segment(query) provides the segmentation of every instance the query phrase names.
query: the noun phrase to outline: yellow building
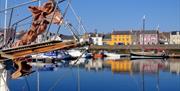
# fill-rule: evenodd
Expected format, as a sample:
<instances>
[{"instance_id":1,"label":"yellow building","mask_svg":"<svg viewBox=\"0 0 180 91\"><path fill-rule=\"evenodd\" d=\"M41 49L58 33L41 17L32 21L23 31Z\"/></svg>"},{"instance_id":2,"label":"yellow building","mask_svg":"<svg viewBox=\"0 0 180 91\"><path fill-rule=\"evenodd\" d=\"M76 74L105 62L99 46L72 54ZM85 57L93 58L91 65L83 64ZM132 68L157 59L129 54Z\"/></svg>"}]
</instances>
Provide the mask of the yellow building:
<instances>
[{"instance_id":1,"label":"yellow building","mask_svg":"<svg viewBox=\"0 0 180 91\"><path fill-rule=\"evenodd\" d=\"M113 45L111 41L111 39L103 39L103 44L106 45Z\"/></svg>"},{"instance_id":2,"label":"yellow building","mask_svg":"<svg viewBox=\"0 0 180 91\"><path fill-rule=\"evenodd\" d=\"M132 38L131 31L113 31L111 35L111 42L110 40L109 45L131 45L132 41Z\"/></svg>"}]
</instances>

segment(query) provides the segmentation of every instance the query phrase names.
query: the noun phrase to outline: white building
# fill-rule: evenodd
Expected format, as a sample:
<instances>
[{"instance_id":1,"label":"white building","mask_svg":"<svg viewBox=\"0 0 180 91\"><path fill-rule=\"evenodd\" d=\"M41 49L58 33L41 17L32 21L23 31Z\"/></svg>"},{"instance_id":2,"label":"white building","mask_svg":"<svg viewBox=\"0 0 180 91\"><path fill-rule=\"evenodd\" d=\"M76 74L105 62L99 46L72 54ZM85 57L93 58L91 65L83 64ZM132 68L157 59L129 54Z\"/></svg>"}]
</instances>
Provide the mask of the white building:
<instances>
[{"instance_id":1,"label":"white building","mask_svg":"<svg viewBox=\"0 0 180 91\"><path fill-rule=\"evenodd\" d=\"M174 31L170 33L170 44L180 44L180 31Z\"/></svg>"},{"instance_id":2,"label":"white building","mask_svg":"<svg viewBox=\"0 0 180 91\"><path fill-rule=\"evenodd\" d=\"M94 45L103 45L103 37L98 35L97 33L96 36L91 37Z\"/></svg>"}]
</instances>

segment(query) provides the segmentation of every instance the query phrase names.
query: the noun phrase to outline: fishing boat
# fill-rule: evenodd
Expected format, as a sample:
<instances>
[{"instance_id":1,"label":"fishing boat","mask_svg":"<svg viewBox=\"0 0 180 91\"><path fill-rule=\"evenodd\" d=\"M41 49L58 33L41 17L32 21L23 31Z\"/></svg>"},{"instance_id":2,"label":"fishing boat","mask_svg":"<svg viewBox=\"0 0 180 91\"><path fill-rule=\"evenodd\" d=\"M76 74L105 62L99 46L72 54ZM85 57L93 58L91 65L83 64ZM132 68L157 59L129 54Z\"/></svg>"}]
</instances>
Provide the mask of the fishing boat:
<instances>
[{"instance_id":1,"label":"fishing boat","mask_svg":"<svg viewBox=\"0 0 180 91\"><path fill-rule=\"evenodd\" d=\"M159 59L166 58L167 57L164 51L162 52L156 52L156 53L152 51L148 52L146 52L144 47L145 43L145 41L146 41L144 37L145 36L144 32L145 34L145 17L144 15L143 20L142 35L142 39L139 40L142 42L141 48L142 46L142 50L139 52L132 52L131 50L130 55L131 59Z\"/></svg>"},{"instance_id":2,"label":"fishing boat","mask_svg":"<svg viewBox=\"0 0 180 91\"><path fill-rule=\"evenodd\" d=\"M98 53L94 52L96 53L93 53L93 58L95 58L95 59L107 57L108 56L104 54L104 51L99 51Z\"/></svg>"},{"instance_id":3,"label":"fishing boat","mask_svg":"<svg viewBox=\"0 0 180 91\"><path fill-rule=\"evenodd\" d=\"M130 55L131 59L160 59L167 58L167 57L164 53L160 53L146 52L131 52Z\"/></svg>"}]
</instances>

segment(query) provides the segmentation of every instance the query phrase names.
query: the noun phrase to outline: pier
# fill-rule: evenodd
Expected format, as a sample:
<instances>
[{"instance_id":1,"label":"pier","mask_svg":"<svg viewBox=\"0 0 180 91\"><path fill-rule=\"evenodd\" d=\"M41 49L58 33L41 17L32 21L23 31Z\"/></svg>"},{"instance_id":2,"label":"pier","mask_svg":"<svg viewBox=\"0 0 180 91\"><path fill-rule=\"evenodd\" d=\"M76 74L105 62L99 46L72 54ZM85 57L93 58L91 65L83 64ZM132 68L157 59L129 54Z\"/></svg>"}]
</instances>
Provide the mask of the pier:
<instances>
[{"instance_id":1,"label":"pier","mask_svg":"<svg viewBox=\"0 0 180 91\"><path fill-rule=\"evenodd\" d=\"M163 50L169 53L173 53L177 54L175 53L180 53L180 45L178 44L161 45L160 44L158 45L143 45L145 46L139 45L118 45L112 46L106 45L100 46L94 45L90 47L90 50L98 50L96 51L100 50L113 51L122 51L128 53L131 51L129 50L141 50L143 48L146 50L157 50L161 51Z\"/></svg>"}]
</instances>

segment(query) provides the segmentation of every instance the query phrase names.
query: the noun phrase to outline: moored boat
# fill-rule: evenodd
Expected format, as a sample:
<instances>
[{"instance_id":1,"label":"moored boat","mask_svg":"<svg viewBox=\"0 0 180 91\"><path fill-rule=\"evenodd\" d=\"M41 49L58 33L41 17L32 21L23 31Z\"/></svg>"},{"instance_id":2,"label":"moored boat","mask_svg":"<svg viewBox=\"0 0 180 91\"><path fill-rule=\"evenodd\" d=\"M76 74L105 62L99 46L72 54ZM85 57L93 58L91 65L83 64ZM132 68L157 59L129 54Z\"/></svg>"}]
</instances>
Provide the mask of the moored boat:
<instances>
[{"instance_id":1,"label":"moored boat","mask_svg":"<svg viewBox=\"0 0 180 91\"><path fill-rule=\"evenodd\" d=\"M131 52L130 55L131 59L161 59L169 57L164 53L160 53L146 52Z\"/></svg>"},{"instance_id":2,"label":"moored boat","mask_svg":"<svg viewBox=\"0 0 180 91\"><path fill-rule=\"evenodd\" d=\"M84 53L79 50L73 49L71 50L66 51L69 53L67 54L69 54L73 57L80 57L82 54L82 58L92 58L92 53L86 52L83 54Z\"/></svg>"},{"instance_id":3,"label":"moored boat","mask_svg":"<svg viewBox=\"0 0 180 91\"><path fill-rule=\"evenodd\" d=\"M56 59L63 60L70 59L73 57L67 53L63 51L51 51L53 52L42 53L34 55L32 55L32 58L37 59Z\"/></svg>"}]
</instances>

